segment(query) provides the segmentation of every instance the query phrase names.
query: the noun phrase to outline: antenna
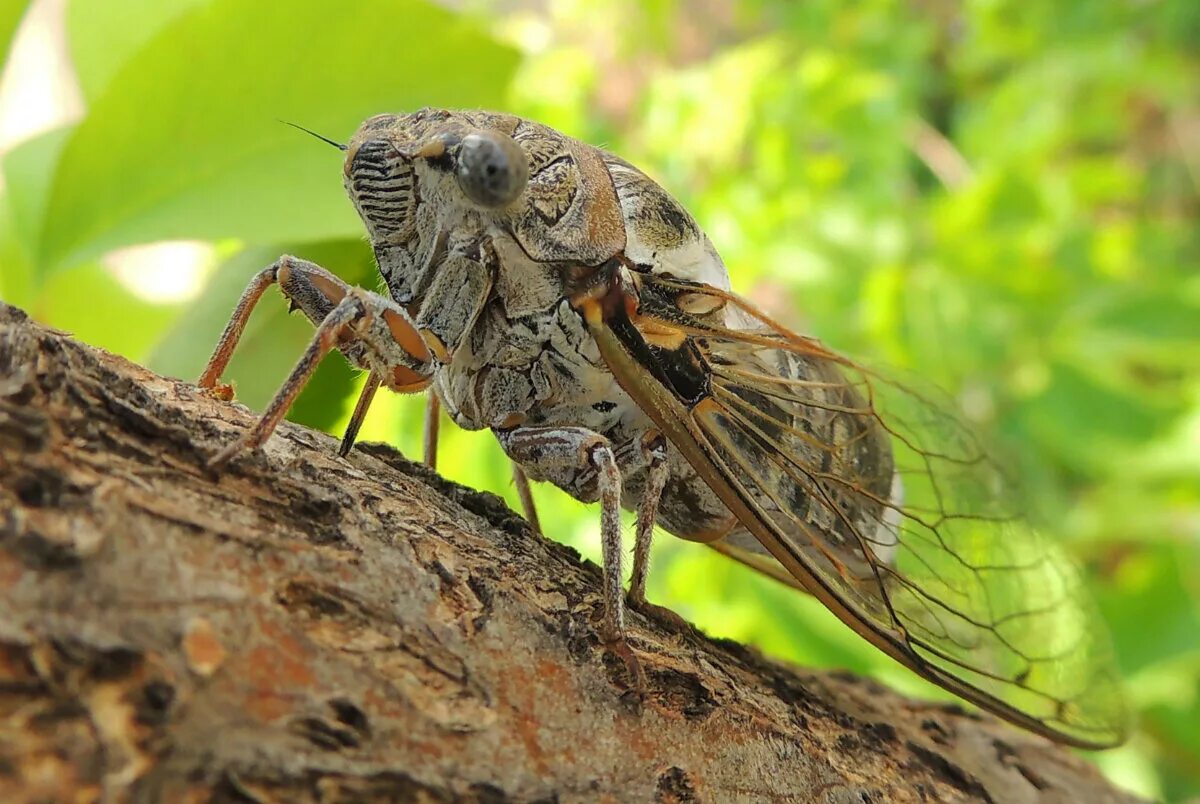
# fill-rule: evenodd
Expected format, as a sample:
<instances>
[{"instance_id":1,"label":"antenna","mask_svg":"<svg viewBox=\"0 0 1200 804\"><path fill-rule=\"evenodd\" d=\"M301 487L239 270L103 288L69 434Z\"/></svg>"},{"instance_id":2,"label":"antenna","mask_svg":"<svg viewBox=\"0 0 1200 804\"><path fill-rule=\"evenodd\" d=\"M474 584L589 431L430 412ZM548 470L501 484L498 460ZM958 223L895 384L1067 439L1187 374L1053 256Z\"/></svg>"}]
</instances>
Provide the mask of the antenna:
<instances>
[{"instance_id":1,"label":"antenna","mask_svg":"<svg viewBox=\"0 0 1200 804\"><path fill-rule=\"evenodd\" d=\"M279 120L277 121L306 133L342 151L347 151L347 145L339 143L331 139L302 126L285 120Z\"/></svg>"}]
</instances>

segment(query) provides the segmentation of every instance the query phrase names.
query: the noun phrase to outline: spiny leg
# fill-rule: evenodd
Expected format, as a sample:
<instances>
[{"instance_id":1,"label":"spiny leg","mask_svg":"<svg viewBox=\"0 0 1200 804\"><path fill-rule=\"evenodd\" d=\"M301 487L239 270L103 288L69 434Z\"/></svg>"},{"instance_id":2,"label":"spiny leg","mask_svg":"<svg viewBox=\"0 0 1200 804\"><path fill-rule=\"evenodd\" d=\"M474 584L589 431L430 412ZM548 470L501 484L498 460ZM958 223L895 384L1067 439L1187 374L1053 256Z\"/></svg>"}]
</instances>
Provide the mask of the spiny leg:
<instances>
[{"instance_id":1,"label":"spiny leg","mask_svg":"<svg viewBox=\"0 0 1200 804\"><path fill-rule=\"evenodd\" d=\"M339 457L346 457L352 449L371 403L381 383L380 375L376 372L371 372L361 392L342 439L338 452Z\"/></svg>"},{"instance_id":2,"label":"spiny leg","mask_svg":"<svg viewBox=\"0 0 1200 804\"><path fill-rule=\"evenodd\" d=\"M528 477L520 465L511 461L513 481L517 491L525 517L534 532L542 535L540 524Z\"/></svg>"},{"instance_id":3,"label":"spiny leg","mask_svg":"<svg viewBox=\"0 0 1200 804\"><path fill-rule=\"evenodd\" d=\"M620 511L621 481L620 472L611 448L607 443L592 445L587 452L589 462L595 467L601 508L601 536L604 571L606 614L606 638L610 640L623 639L624 621L622 578L622 549Z\"/></svg>"},{"instance_id":4,"label":"spiny leg","mask_svg":"<svg viewBox=\"0 0 1200 804\"><path fill-rule=\"evenodd\" d=\"M670 609L651 603L645 598L645 587L648 574L651 543L659 505L668 475L666 442L663 436L654 430L643 435L641 446L646 462L646 479L637 517L633 567L629 598L630 607L676 630L690 630L690 624Z\"/></svg>"},{"instance_id":5,"label":"spiny leg","mask_svg":"<svg viewBox=\"0 0 1200 804\"><path fill-rule=\"evenodd\" d=\"M208 462L210 468L220 467L241 451L258 447L269 437L301 391L322 359L331 351L356 323L368 322L373 316L356 294L345 298L332 310L318 328L306 350L255 425Z\"/></svg>"},{"instance_id":6,"label":"spiny leg","mask_svg":"<svg viewBox=\"0 0 1200 804\"><path fill-rule=\"evenodd\" d=\"M447 251L439 263L414 319L414 323L435 359L442 365L448 365L482 311L491 293L494 275L498 268L498 260L490 238L460 238L446 235ZM436 468L440 414L440 403L436 395L430 393L425 410L424 425L424 461L431 469Z\"/></svg>"},{"instance_id":7,"label":"spiny leg","mask_svg":"<svg viewBox=\"0 0 1200 804\"><path fill-rule=\"evenodd\" d=\"M606 441L590 448L588 452L589 462L596 468L601 508L601 536L604 571L606 615L603 635L612 651L622 659L633 681L633 690L642 691L646 688L645 677L639 662L628 645L625 635L621 561L622 550L620 505L622 484L620 472L610 445Z\"/></svg>"},{"instance_id":8,"label":"spiny leg","mask_svg":"<svg viewBox=\"0 0 1200 804\"><path fill-rule=\"evenodd\" d=\"M430 392L427 397L424 412L423 432L424 464L431 469L436 469L439 440L440 412L440 402L436 394Z\"/></svg>"},{"instance_id":9,"label":"spiny leg","mask_svg":"<svg viewBox=\"0 0 1200 804\"><path fill-rule=\"evenodd\" d=\"M629 598L632 605L639 605L646 602L645 589L653 531L659 504L668 473L666 458L666 445L662 435L652 431L643 437L642 448L647 467L645 485L637 516L633 570Z\"/></svg>"},{"instance_id":10,"label":"spiny leg","mask_svg":"<svg viewBox=\"0 0 1200 804\"><path fill-rule=\"evenodd\" d=\"M285 255L256 275L244 293L198 384L213 389L228 363L253 308L269 285L277 282L294 309L300 309L318 328L304 355L254 428L212 460L214 466L225 462L240 449L257 447L270 435L321 360L333 348L339 349L350 363L371 372L342 441L340 454L348 453L376 391L381 384L399 393L417 392L428 386L433 368L430 351L408 314L391 300L349 285L314 263Z\"/></svg>"},{"instance_id":11,"label":"spiny leg","mask_svg":"<svg viewBox=\"0 0 1200 804\"><path fill-rule=\"evenodd\" d=\"M475 242L458 242L437 264L430 287L426 288L425 299L411 324L414 331L405 335L418 334L424 343L419 346L402 337L395 338L409 352L425 349L442 364L448 364L484 307L492 287L492 275L497 266L496 253L489 238ZM424 429L425 466L436 469L438 462L438 429L442 418L437 395L431 394L426 397ZM369 384L364 389L350 421L354 429L342 443L342 455L346 455L358 429L356 425L374 395L374 389Z\"/></svg>"},{"instance_id":12,"label":"spiny leg","mask_svg":"<svg viewBox=\"0 0 1200 804\"><path fill-rule=\"evenodd\" d=\"M244 291L211 356L197 383L199 387L206 389L217 389L218 381L228 364L244 330L252 311L268 287L276 282L280 264L289 257L282 257L272 265L256 274Z\"/></svg>"},{"instance_id":13,"label":"spiny leg","mask_svg":"<svg viewBox=\"0 0 1200 804\"><path fill-rule=\"evenodd\" d=\"M518 427L510 430L496 431L496 436L511 459L518 463L535 463L548 474L565 476L574 471L594 470L596 477L597 498L601 505L601 535L603 562L605 611L601 632L611 651L621 658L633 680L634 689L645 689L645 678L639 663L627 644L625 632L621 563L622 559L620 506L622 487L621 475L610 441L599 434L582 427Z\"/></svg>"},{"instance_id":14,"label":"spiny leg","mask_svg":"<svg viewBox=\"0 0 1200 804\"><path fill-rule=\"evenodd\" d=\"M336 304L343 300L351 287L334 275L314 263L288 255L283 255L253 278L244 291L205 368L197 382L198 387L209 389L217 388L219 379L228 365L253 310L268 287L277 282L294 309L300 309L314 325L320 325Z\"/></svg>"}]
</instances>

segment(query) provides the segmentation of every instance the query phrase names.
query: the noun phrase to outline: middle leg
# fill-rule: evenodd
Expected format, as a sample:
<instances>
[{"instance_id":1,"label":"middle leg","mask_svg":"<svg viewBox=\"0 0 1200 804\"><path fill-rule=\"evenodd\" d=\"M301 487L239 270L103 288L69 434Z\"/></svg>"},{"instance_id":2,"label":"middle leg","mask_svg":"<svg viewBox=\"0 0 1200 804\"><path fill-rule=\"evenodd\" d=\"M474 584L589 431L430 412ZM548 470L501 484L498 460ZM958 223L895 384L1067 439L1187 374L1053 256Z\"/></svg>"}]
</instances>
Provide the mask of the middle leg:
<instances>
[{"instance_id":1,"label":"middle leg","mask_svg":"<svg viewBox=\"0 0 1200 804\"><path fill-rule=\"evenodd\" d=\"M537 474L561 481L559 485L566 486L582 472L592 472L595 476L595 500L601 504L601 535L604 582L604 618L601 630L603 637L610 647L624 662L638 690L644 687L644 675L625 639L624 599L622 579L622 545L620 512L622 488L621 474L611 443L604 436L582 427L518 427L513 429L496 431L496 435L505 451L515 463L537 467Z\"/></svg>"},{"instance_id":2,"label":"middle leg","mask_svg":"<svg viewBox=\"0 0 1200 804\"><path fill-rule=\"evenodd\" d=\"M511 461L512 477L521 503L524 516L535 533L543 535L536 507L528 477L520 465L514 461Z\"/></svg>"}]
</instances>

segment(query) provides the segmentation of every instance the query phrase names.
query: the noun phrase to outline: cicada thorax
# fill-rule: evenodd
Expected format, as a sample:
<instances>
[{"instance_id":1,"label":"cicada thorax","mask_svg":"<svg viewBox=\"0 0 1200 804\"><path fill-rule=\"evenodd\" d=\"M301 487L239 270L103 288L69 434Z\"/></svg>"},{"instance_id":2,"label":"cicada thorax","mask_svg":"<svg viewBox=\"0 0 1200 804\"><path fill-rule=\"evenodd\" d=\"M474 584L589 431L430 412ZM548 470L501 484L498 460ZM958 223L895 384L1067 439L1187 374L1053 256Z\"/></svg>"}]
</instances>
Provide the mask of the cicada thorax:
<instances>
[{"instance_id":1,"label":"cicada thorax","mask_svg":"<svg viewBox=\"0 0 1200 804\"><path fill-rule=\"evenodd\" d=\"M500 427L507 422L589 428L609 438L625 464L627 501L637 500L642 480L635 443L653 425L608 373L584 326L566 299L577 277L616 260L639 271L728 289L728 276L720 257L687 211L654 181L624 160L536 123L504 114L427 109L408 115L377 117L365 123L348 148L346 185L369 229L382 272L393 297L402 304L418 306L447 252L486 237L498 256L491 295L454 358L434 382L454 420L468 428ZM861 431L871 418L836 412L862 408L861 400L824 398L817 392L812 410L779 414L780 424L762 437L785 454L800 454L831 477L851 477L880 499L879 510L852 510L840 514L844 521L827 521L831 506L813 504L815 494L835 503L848 495L835 484L814 477L809 487L780 479L776 494L796 511L808 511L829 543L817 546L850 560L853 539L872 521L881 521L893 478L887 440ZM480 209L465 198L454 178L453 149L468 134L482 130L511 138L528 160L528 180L519 197L501 209ZM684 458L672 452L660 519L676 535L706 541L731 532L732 518ZM660 333L649 328L642 334L655 352L655 362L678 374L671 380L700 398L710 370L693 342L668 327ZM659 319L735 325L730 312L704 294L681 293L671 298L647 297ZM807 365L793 353L768 351L738 357L759 375L790 380L812 379L826 364ZM546 476L532 465L526 469L585 499L593 492L588 476ZM773 406L770 394L747 385L729 385L742 404L762 410ZM827 395L852 393L848 386L830 379ZM735 445L748 454L769 449L758 443Z\"/></svg>"},{"instance_id":2,"label":"cicada thorax","mask_svg":"<svg viewBox=\"0 0 1200 804\"><path fill-rule=\"evenodd\" d=\"M638 169L619 158L536 123L504 114L427 109L406 115L379 116L365 123L350 143L345 182L371 234L382 273L393 297L402 304L418 306L447 252L486 237L498 256L491 295L457 354L435 382L451 414L460 425L475 429L511 422L586 427L612 439L619 454L629 457L627 500L637 499L641 477L632 445L651 425L605 368L581 321L565 300L579 276L617 259L634 270L728 289L727 271L710 242L679 202ZM853 553L852 539L872 522L882 520L893 476L886 438L858 431L873 426L870 417L837 412L862 409L862 400L825 398L854 391L830 377L827 391L815 391L813 408L800 413L779 411L780 423L762 436L785 454L799 454L830 477L850 478L881 500L878 510L862 510L863 495L849 495L836 484L814 477L809 486L779 479L775 493L797 511L809 511L835 555ZM499 209L482 209L466 200L454 177L454 147L469 134L480 130L511 138L528 161L528 179L515 201ZM732 518L686 461L673 453L661 511L664 526L682 537L708 541L731 530ZM684 394L701 394L710 368L699 356L694 343L669 327L659 332L648 326L642 335L656 352L655 362L678 373L673 382L696 386ZM670 298L646 297L659 320L737 325L711 296L683 292ZM813 380L827 363L808 364L792 353L767 350L737 357L757 375L790 381ZM734 382L728 388L745 405L767 411L774 405L767 391ZM549 477L576 496L590 496L587 477ZM749 454L766 449L761 443L736 445ZM813 504L818 494L834 505Z\"/></svg>"},{"instance_id":3,"label":"cicada thorax","mask_svg":"<svg viewBox=\"0 0 1200 804\"><path fill-rule=\"evenodd\" d=\"M513 235L531 261L555 264L599 265L626 249L626 228L617 194L599 150L563 135L545 126L522 119L513 129L512 136L529 158L529 180L522 199L509 213Z\"/></svg>"},{"instance_id":4,"label":"cicada thorax","mask_svg":"<svg viewBox=\"0 0 1200 804\"><path fill-rule=\"evenodd\" d=\"M626 231L626 241L623 256L632 264L651 272L703 283L725 291L731 286L725 264L710 241L683 206L663 188L637 168L613 154L601 152L620 203Z\"/></svg>"}]
</instances>

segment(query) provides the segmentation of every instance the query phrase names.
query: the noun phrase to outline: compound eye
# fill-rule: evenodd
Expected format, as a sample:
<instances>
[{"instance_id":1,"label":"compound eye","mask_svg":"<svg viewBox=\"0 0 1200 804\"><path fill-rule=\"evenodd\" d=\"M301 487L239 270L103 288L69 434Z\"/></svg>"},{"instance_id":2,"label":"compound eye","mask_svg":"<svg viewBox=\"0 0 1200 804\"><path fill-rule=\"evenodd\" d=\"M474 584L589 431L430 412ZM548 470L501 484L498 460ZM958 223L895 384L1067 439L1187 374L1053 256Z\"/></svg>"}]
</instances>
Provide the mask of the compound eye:
<instances>
[{"instance_id":1,"label":"compound eye","mask_svg":"<svg viewBox=\"0 0 1200 804\"><path fill-rule=\"evenodd\" d=\"M462 190L473 202L486 207L498 207L507 205L519 196L528 181L528 161L525 154L512 138L490 132L476 132L463 137L459 151L457 162L457 179Z\"/></svg>"}]
</instances>

